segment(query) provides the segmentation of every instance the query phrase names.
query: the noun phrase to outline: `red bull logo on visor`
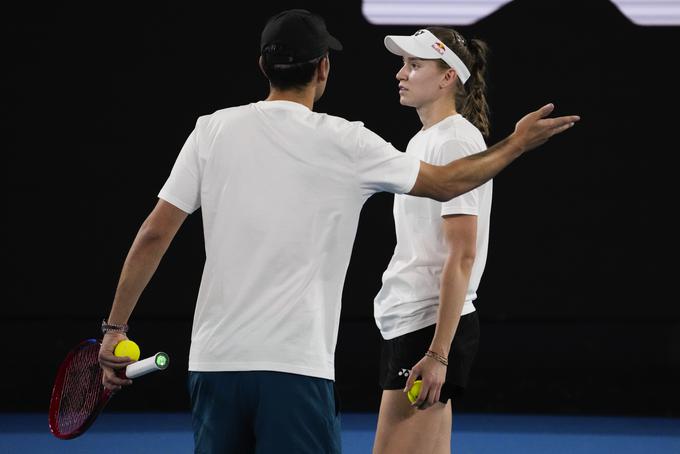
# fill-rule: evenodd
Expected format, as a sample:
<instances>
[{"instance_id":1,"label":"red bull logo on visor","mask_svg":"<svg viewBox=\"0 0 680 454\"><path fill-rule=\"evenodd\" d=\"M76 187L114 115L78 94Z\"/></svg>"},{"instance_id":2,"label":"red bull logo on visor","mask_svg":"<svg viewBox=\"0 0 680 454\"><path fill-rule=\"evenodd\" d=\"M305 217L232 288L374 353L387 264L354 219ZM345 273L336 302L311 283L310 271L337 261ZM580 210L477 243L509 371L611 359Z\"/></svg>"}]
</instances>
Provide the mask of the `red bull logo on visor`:
<instances>
[{"instance_id":1,"label":"red bull logo on visor","mask_svg":"<svg viewBox=\"0 0 680 454\"><path fill-rule=\"evenodd\" d=\"M439 42L435 42L432 46L439 54L443 55L445 52L446 47L445 46L443 43Z\"/></svg>"}]
</instances>

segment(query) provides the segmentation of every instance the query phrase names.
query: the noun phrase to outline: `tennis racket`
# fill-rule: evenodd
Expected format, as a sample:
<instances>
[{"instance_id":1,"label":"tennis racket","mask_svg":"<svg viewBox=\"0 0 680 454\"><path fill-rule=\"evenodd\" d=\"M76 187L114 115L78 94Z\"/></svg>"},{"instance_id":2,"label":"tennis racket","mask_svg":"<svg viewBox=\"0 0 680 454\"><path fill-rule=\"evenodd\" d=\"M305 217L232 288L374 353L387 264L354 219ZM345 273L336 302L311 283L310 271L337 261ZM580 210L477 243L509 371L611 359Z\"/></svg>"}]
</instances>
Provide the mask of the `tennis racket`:
<instances>
[{"instance_id":1,"label":"tennis racket","mask_svg":"<svg viewBox=\"0 0 680 454\"><path fill-rule=\"evenodd\" d=\"M49 426L53 435L61 439L71 439L82 435L91 425L103 409L114 393L103 387L102 380L103 372L99 364L98 359L101 341L96 339L87 339L79 344L70 351L60 365L54 384L49 407ZM152 356L128 365L124 370L124 376L128 378L135 378L157 370L165 370L169 364L169 356L162 351Z\"/></svg>"}]
</instances>

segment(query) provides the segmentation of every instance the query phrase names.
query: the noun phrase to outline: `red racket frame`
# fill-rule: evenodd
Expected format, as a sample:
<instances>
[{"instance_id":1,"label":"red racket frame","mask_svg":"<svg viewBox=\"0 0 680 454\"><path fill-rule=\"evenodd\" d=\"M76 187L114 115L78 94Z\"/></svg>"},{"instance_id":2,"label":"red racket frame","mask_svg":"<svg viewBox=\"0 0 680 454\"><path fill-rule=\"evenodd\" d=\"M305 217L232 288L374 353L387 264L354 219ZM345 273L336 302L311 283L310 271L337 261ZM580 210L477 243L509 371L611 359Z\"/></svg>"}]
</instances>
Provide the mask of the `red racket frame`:
<instances>
[{"instance_id":1,"label":"red racket frame","mask_svg":"<svg viewBox=\"0 0 680 454\"><path fill-rule=\"evenodd\" d=\"M53 387L49 410L49 426L52 433L55 437L62 439L73 439L83 434L89 428L108 402L113 393L102 386L97 403L96 404L85 421L78 427L72 431L67 433L62 433L57 422L66 372L74 357L78 352L84 348L94 345L101 346L101 341L96 339L87 339L80 343L70 351L60 365Z\"/></svg>"}]
</instances>

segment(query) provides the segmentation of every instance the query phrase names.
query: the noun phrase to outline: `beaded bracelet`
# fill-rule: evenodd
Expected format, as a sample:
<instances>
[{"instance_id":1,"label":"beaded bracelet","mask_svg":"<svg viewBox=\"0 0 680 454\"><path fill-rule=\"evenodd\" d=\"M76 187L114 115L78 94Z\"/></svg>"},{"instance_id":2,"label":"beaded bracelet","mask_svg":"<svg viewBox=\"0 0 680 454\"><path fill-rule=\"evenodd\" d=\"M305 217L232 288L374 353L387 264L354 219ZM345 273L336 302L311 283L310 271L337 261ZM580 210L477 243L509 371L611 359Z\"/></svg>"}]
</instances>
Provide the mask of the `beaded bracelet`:
<instances>
[{"instance_id":1,"label":"beaded bracelet","mask_svg":"<svg viewBox=\"0 0 680 454\"><path fill-rule=\"evenodd\" d=\"M431 350L428 350L425 355L426 356L434 359L439 362L445 366L448 366L448 359L445 357Z\"/></svg>"},{"instance_id":2,"label":"beaded bracelet","mask_svg":"<svg viewBox=\"0 0 680 454\"><path fill-rule=\"evenodd\" d=\"M110 333L108 332L115 333L127 333L129 328L127 324L111 324L106 321L106 319L102 319L101 329L103 334Z\"/></svg>"}]
</instances>

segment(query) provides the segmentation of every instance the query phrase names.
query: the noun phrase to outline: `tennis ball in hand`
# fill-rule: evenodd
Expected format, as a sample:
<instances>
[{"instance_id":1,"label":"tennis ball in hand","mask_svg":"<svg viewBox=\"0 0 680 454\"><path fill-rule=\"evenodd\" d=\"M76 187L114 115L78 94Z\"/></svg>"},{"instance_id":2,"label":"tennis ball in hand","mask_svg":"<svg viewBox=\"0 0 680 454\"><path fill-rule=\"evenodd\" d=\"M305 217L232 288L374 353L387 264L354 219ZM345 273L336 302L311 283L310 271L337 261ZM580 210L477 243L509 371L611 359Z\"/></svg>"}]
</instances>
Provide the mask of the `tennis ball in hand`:
<instances>
[{"instance_id":1,"label":"tennis ball in hand","mask_svg":"<svg viewBox=\"0 0 680 454\"><path fill-rule=\"evenodd\" d=\"M421 388L422 382L422 380L415 380L415 381L412 386L408 391L407 394L408 398L411 403L415 403L418 397Z\"/></svg>"},{"instance_id":2,"label":"tennis ball in hand","mask_svg":"<svg viewBox=\"0 0 680 454\"><path fill-rule=\"evenodd\" d=\"M140 358L140 349L138 345L134 342L128 339L126 339L118 343L115 348L114 353L115 356L128 357L133 360L136 361Z\"/></svg>"}]
</instances>

